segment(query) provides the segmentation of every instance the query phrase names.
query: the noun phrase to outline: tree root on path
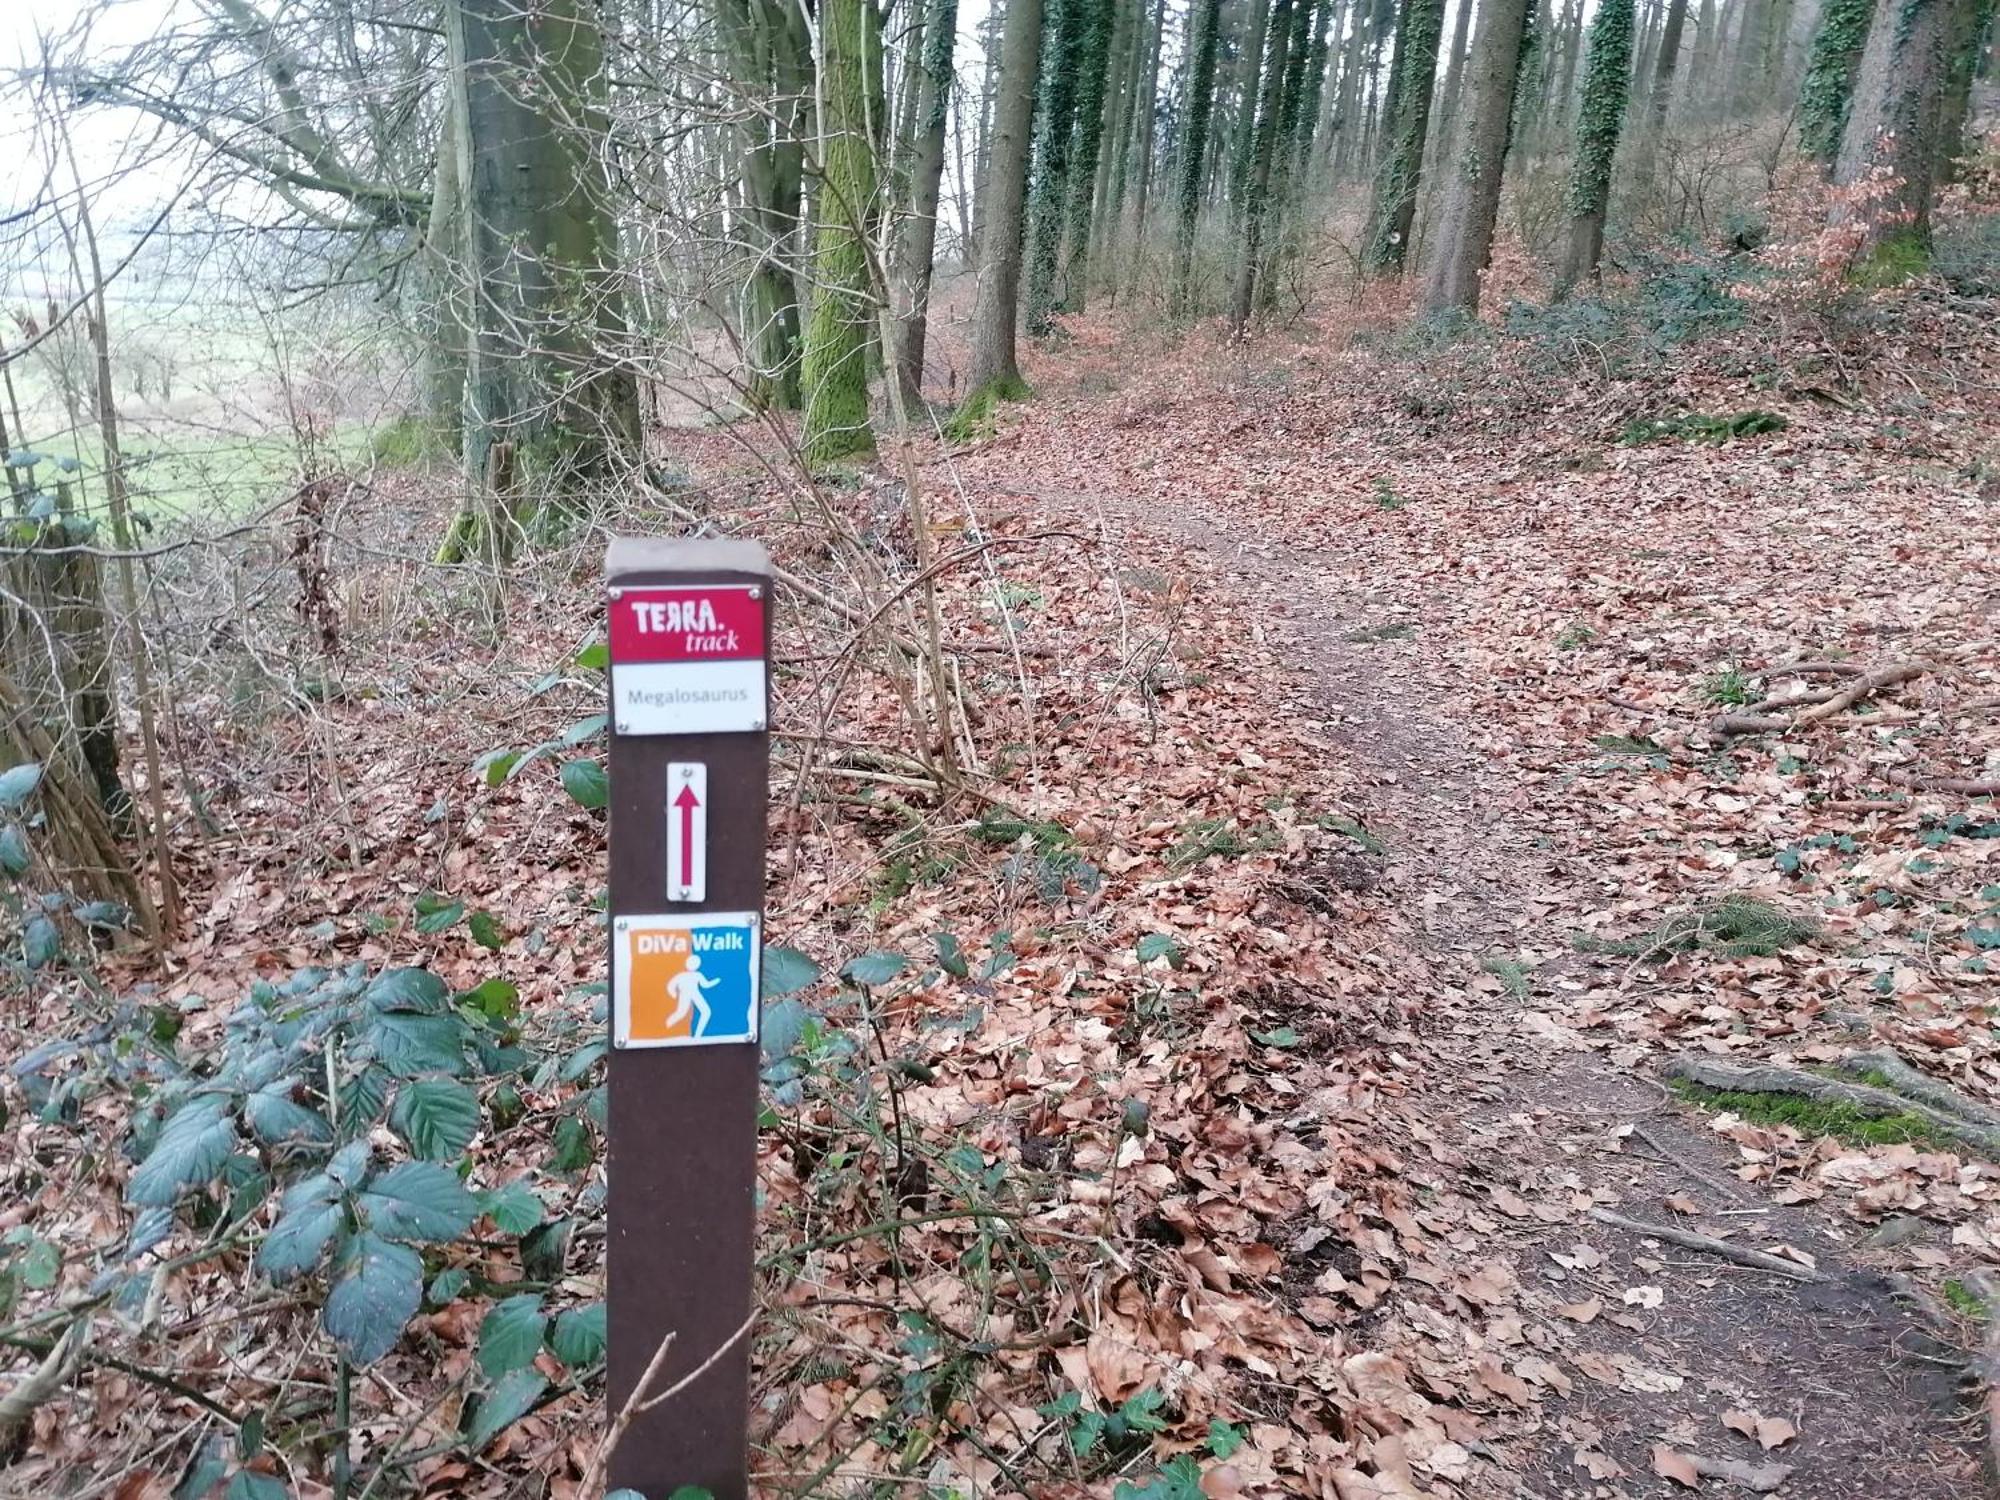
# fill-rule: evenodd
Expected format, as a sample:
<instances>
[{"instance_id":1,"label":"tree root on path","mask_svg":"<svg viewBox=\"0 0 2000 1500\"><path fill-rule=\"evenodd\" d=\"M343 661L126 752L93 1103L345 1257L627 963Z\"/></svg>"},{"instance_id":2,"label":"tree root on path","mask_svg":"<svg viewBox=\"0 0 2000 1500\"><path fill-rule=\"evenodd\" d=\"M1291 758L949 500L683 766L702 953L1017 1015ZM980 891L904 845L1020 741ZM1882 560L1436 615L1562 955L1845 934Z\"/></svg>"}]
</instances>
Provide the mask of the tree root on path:
<instances>
[{"instance_id":1,"label":"tree root on path","mask_svg":"<svg viewBox=\"0 0 2000 1500\"><path fill-rule=\"evenodd\" d=\"M1881 690L1925 674L1930 668L1924 663L1908 662L1892 664L1856 675L1842 685L1800 693L1772 695L1741 710L1720 715L1709 724L1709 732L1723 736L1792 730L1833 717ZM1840 663L1805 663L1814 670L1837 671ZM1798 671L1805 667L1794 667L1783 670Z\"/></svg>"},{"instance_id":2,"label":"tree root on path","mask_svg":"<svg viewBox=\"0 0 2000 1500\"><path fill-rule=\"evenodd\" d=\"M2000 1161L2000 1116L1964 1098L1945 1085L1918 1072L1891 1054L1862 1052L1841 1061L1841 1070L1876 1075L1891 1084L1888 1088L1769 1065L1736 1066L1710 1058L1684 1056L1671 1059L1663 1070L1670 1076L1713 1090L1736 1093L1791 1095L1840 1104L1867 1118L1914 1116L1933 1135L1966 1147L1989 1160Z\"/></svg>"},{"instance_id":3,"label":"tree root on path","mask_svg":"<svg viewBox=\"0 0 2000 1500\"><path fill-rule=\"evenodd\" d=\"M1601 1208L1589 1210L1590 1218L1607 1225L1688 1248L1709 1253L1743 1266L1766 1271L1803 1282L1822 1283L1833 1279L1827 1274L1790 1259L1673 1226L1652 1224L1634 1220Z\"/></svg>"}]
</instances>

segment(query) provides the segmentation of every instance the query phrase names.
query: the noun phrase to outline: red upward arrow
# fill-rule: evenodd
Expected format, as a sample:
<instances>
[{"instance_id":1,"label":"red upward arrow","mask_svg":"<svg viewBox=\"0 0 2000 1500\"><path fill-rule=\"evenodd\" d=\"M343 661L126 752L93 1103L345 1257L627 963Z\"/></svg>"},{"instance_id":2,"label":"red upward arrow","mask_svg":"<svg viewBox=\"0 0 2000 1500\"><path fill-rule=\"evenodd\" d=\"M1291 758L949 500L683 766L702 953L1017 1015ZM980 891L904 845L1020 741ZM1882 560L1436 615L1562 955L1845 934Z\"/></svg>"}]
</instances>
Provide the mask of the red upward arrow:
<instances>
[{"instance_id":1,"label":"red upward arrow","mask_svg":"<svg viewBox=\"0 0 2000 1500\"><path fill-rule=\"evenodd\" d=\"M694 826L694 810L700 806L700 799L694 792L691 785L684 784L671 804L680 811L680 826L682 846L680 883L684 888L693 885Z\"/></svg>"}]
</instances>

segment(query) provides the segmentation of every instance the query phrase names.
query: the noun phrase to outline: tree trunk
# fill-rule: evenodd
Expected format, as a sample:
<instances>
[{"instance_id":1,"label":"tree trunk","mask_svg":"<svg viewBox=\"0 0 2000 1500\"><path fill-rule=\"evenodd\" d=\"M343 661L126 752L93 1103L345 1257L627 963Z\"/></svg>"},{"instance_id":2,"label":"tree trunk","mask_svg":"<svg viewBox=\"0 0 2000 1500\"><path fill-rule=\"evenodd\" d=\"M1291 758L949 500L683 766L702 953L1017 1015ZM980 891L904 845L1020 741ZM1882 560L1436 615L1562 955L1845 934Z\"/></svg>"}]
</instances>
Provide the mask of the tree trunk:
<instances>
[{"instance_id":1,"label":"tree trunk","mask_svg":"<svg viewBox=\"0 0 2000 1500\"><path fill-rule=\"evenodd\" d=\"M1635 205L1644 203L1650 195L1658 152L1665 134L1679 54L1683 43L1688 0L1669 0L1652 70L1646 118L1636 142L1631 174L1631 200Z\"/></svg>"},{"instance_id":2,"label":"tree trunk","mask_svg":"<svg viewBox=\"0 0 2000 1500\"><path fill-rule=\"evenodd\" d=\"M874 449L874 437L869 418L867 352L871 301L868 237L875 218L875 154L870 132L879 68L879 42L868 0L826 0L820 10L820 120L817 135L821 174L813 268L813 294L803 356L805 410L803 444L806 460L815 465Z\"/></svg>"},{"instance_id":3,"label":"tree trunk","mask_svg":"<svg viewBox=\"0 0 2000 1500\"><path fill-rule=\"evenodd\" d=\"M1875 0L1826 0L1813 41L1799 95L1800 147L1830 172L1837 158L1850 111L1856 75L1867 39Z\"/></svg>"},{"instance_id":4,"label":"tree trunk","mask_svg":"<svg viewBox=\"0 0 2000 1500\"><path fill-rule=\"evenodd\" d=\"M1143 60L1146 23L1144 0L1113 0L1118 19L1112 33L1109 80L1104 107L1103 135L1098 161L1091 221L1091 243L1086 247L1084 265L1085 293L1091 270L1101 262L1108 241L1116 237L1122 205L1131 132L1131 115L1136 106L1137 74Z\"/></svg>"},{"instance_id":5,"label":"tree trunk","mask_svg":"<svg viewBox=\"0 0 2000 1500\"><path fill-rule=\"evenodd\" d=\"M798 368L800 327L793 269L788 254L795 241L802 197L803 145L809 42L798 9L780 0L716 0L730 62L731 80L741 91L739 136L743 201L738 230L754 260L745 278L741 322L750 367L746 393L752 406L795 411L802 402Z\"/></svg>"},{"instance_id":6,"label":"tree trunk","mask_svg":"<svg viewBox=\"0 0 2000 1500\"><path fill-rule=\"evenodd\" d=\"M1600 0L1590 31L1590 42L1571 173L1566 200L1570 215L1568 246L1558 285L1565 291L1587 277L1595 280L1601 256L1612 172L1629 96L1635 15L1634 0Z\"/></svg>"},{"instance_id":7,"label":"tree trunk","mask_svg":"<svg viewBox=\"0 0 2000 1500\"><path fill-rule=\"evenodd\" d=\"M910 411L921 411L921 387L927 339L927 307L932 279L946 131L953 78L953 58L958 0L929 0L915 139L911 151L909 212L899 235L897 279L900 294L898 366L905 406Z\"/></svg>"},{"instance_id":8,"label":"tree trunk","mask_svg":"<svg viewBox=\"0 0 2000 1500\"><path fill-rule=\"evenodd\" d=\"M423 308L419 321L423 343L423 420L428 434L446 451L457 451L462 441L470 326L471 283L464 257L469 242L462 171L466 149L462 108L455 90L447 92L434 170L432 206L422 232Z\"/></svg>"},{"instance_id":9,"label":"tree trunk","mask_svg":"<svg viewBox=\"0 0 2000 1500\"><path fill-rule=\"evenodd\" d=\"M1055 294L1056 310L1080 313L1087 305L1087 277L1095 195L1107 110L1107 80L1117 7L1116 0L1072 0L1085 8L1088 17L1081 36L1072 151L1065 201Z\"/></svg>"},{"instance_id":10,"label":"tree trunk","mask_svg":"<svg viewBox=\"0 0 2000 1500\"><path fill-rule=\"evenodd\" d=\"M1028 393L1017 363L1016 321L1022 266L1025 202L1042 26L1042 0L1007 0L989 168L982 186L980 270L965 400L960 409L961 422L980 420L994 401L1020 399Z\"/></svg>"},{"instance_id":11,"label":"tree trunk","mask_svg":"<svg viewBox=\"0 0 2000 1500\"><path fill-rule=\"evenodd\" d=\"M991 6L980 24L984 60L977 144L974 155L974 181L973 212L965 255L967 270L978 264L984 220L986 193L984 189L991 164L993 120L1001 69L1001 30L1004 6Z\"/></svg>"},{"instance_id":12,"label":"tree trunk","mask_svg":"<svg viewBox=\"0 0 2000 1500\"><path fill-rule=\"evenodd\" d=\"M1469 69L1470 94L1459 169L1448 194L1427 277L1424 308L1433 314L1455 311L1477 315L1481 275L1490 257L1528 11L1527 0L1487 0L1481 12Z\"/></svg>"},{"instance_id":13,"label":"tree trunk","mask_svg":"<svg viewBox=\"0 0 2000 1500\"><path fill-rule=\"evenodd\" d=\"M489 469L489 450L500 441L513 446L525 501L502 512L476 506L461 514L440 556L452 562L477 552L496 563L511 555L517 533L589 483L601 483L638 452L639 426L636 385L629 368L614 358L624 332L616 269L616 229L608 204L601 157L605 136L603 47L592 9L582 0L544 0L532 16L513 0L453 0L446 15L452 32L456 98L465 122L464 161L474 331L467 371L463 456L465 480L477 493Z\"/></svg>"},{"instance_id":14,"label":"tree trunk","mask_svg":"<svg viewBox=\"0 0 2000 1500\"><path fill-rule=\"evenodd\" d=\"M1166 18L1166 0L1156 0L1150 28L1142 26L1145 57L1142 69L1135 76L1135 89L1127 147L1137 166L1132 172L1132 230L1134 241L1143 241L1153 172L1159 72ZM1111 248L1115 252L1126 216L1122 210L1126 196L1122 178L1128 169L1122 153L1112 192L1115 215Z\"/></svg>"},{"instance_id":15,"label":"tree trunk","mask_svg":"<svg viewBox=\"0 0 2000 1500\"><path fill-rule=\"evenodd\" d=\"M1856 272L1865 281L1899 280L1921 268L1929 253L1932 200L1944 167L1959 148L1963 128L1962 97L1952 87L1956 67L1971 67L1984 10L1979 0L1878 0L1856 76L1853 99L1834 175L1836 186L1852 187L1884 171L1879 187L1835 202L1829 223L1862 225Z\"/></svg>"},{"instance_id":16,"label":"tree trunk","mask_svg":"<svg viewBox=\"0 0 2000 1500\"><path fill-rule=\"evenodd\" d=\"M1042 42L1042 62L1035 126L1034 172L1029 194L1028 227L1029 254L1026 329L1030 336L1042 337L1051 332L1058 303L1058 276L1060 272L1081 60L1097 0L1043 0L1047 15Z\"/></svg>"},{"instance_id":17,"label":"tree trunk","mask_svg":"<svg viewBox=\"0 0 2000 1500\"><path fill-rule=\"evenodd\" d=\"M1336 24L1342 0L1319 0L1314 9L1313 30L1305 62L1295 131L1291 143L1280 143L1290 154L1292 176L1300 197L1308 190L1329 62L1329 27Z\"/></svg>"},{"instance_id":18,"label":"tree trunk","mask_svg":"<svg viewBox=\"0 0 2000 1500\"><path fill-rule=\"evenodd\" d=\"M1388 125L1388 141L1378 174L1364 253L1366 267L1377 272L1401 273L1416 210L1432 104L1443 17L1443 0L1403 0L1398 30L1398 75L1394 91L1395 113Z\"/></svg>"},{"instance_id":19,"label":"tree trunk","mask_svg":"<svg viewBox=\"0 0 2000 1500\"><path fill-rule=\"evenodd\" d=\"M1237 262L1230 317L1231 330L1240 336L1246 327L1252 309L1262 247L1262 241L1283 92L1290 35L1293 0L1275 0L1269 10L1255 129L1243 199Z\"/></svg>"},{"instance_id":20,"label":"tree trunk","mask_svg":"<svg viewBox=\"0 0 2000 1500\"><path fill-rule=\"evenodd\" d=\"M1264 76L1270 0L1251 0L1234 80L1237 109L1226 191L1232 228L1240 234L1248 182L1252 172L1257 125L1260 81Z\"/></svg>"},{"instance_id":21,"label":"tree trunk","mask_svg":"<svg viewBox=\"0 0 2000 1500\"><path fill-rule=\"evenodd\" d=\"M1220 25L1220 0L1192 0L1189 12L1189 54L1191 61L1180 123L1180 159L1178 165L1175 288L1175 305L1183 317L1193 310L1193 254L1201 204L1206 150L1209 139Z\"/></svg>"}]
</instances>

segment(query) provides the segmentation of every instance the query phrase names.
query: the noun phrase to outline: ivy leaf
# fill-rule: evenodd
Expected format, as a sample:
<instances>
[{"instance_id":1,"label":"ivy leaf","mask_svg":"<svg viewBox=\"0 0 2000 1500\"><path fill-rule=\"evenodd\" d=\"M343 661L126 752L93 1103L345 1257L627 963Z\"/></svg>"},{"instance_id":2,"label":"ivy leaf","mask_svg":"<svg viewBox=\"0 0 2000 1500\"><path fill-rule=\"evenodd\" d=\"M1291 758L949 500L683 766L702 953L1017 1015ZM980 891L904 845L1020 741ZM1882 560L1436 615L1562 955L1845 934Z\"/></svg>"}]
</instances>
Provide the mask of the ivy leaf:
<instances>
[{"instance_id":1,"label":"ivy leaf","mask_svg":"<svg viewBox=\"0 0 2000 1500\"><path fill-rule=\"evenodd\" d=\"M261 1142L273 1145L294 1141L329 1143L333 1138L332 1128L321 1114L294 1101L290 1096L292 1081L288 1079L249 1095L245 1101L244 1114L251 1131Z\"/></svg>"},{"instance_id":2,"label":"ivy leaf","mask_svg":"<svg viewBox=\"0 0 2000 1500\"><path fill-rule=\"evenodd\" d=\"M519 992L517 987L508 981L494 977L461 994L458 999L461 1006L469 1006L489 1021L504 1022L511 1020L519 1011Z\"/></svg>"},{"instance_id":3,"label":"ivy leaf","mask_svg":"<svg viewBox=\"0 0 2000 1500\"><path fill-rule=\"evenodd\" d=\"M562 787L576 803L589 810L601 810L607 806L609 793L608 776L603 766L593 760L576 759L564 763L559 773Z\"/></svg>"},{"instance_id":4,"label":"ivy leaf","mask_svg":"<svg viewBox=\"0 0 2000 1500\"><path fill-rule=\"evenodd\" d=\"M477 1406L464 1430L467 1449L474 1452L482 1451L500 1432L532 1410L548 1387L547 1379L531 1368L515 1369L499 1379Z\"/></svg>"},{"instance_id":5,"label":"ivy leaf","mask_svg":"<svg viewBox=\"0 0 2000 1500\"><path fill-rule=\"evenodd\" d=\"M423 1265L418 1252L366 1230L349 1235L340 1246L334 1279L322 1315L323 1326L349 1360L358 1365L369 1365L393 1348L422 1301Z\"/></svg>"},{"instance_id":6,"label":"ivy leaf","mask_svg":"<svg viewBox=\"0 0 2000 1500\"><path fill-rule=\"evenodd\" d=\"M564 1364L573 1370L589 1367L604 1358L607 1342L607 1308L602 1301L581 1307L569 1309L558 1315L549 1334L549 1347Z\"/></svg>"},{"instance_id":7,"label":"ivy leaf","mask_svg":"<svg viewBox=\"0 0 2000 1500\"><path fill-rule=\"evenodd\" d=\"M907 966L907 960L900 954L884 950L861 955L849 961L842 972L857 985L870 988L889 983L903 973Z\"/></svg>"},{"instance_id":8,"label":"ivy leaf","mask_svg":"<svg viewBox=\"0 0 2000 1500\"><path fill-rule=\"evenodd\" d=\"M504 1234L523 1235L534 1229L542 1220L545 1205L524 1181L516 1180L480 1195L480 1209Z\"/></svg>"},{"instance_id":9,"label":"ivy leaf","mask_svg":"<svg viewBox=\"0 0 2000 1500\"><path fill-rule=\"evenodd\" d=\"M1300 1045L1300 1036L1293 1027L1286 1025L1267 1031L1250 1031L1250 1037L1260 1045L1280 1049L1292 1049Z\"/></svg>"},{"instance_id":10,"label":"ivy leaf","mask_svg":"<svg viewBox=\"0 0 2000 1500\"><path fill-rule=\"evenodd\" d=\"M399 1090L390 1117L391 1125L419 1157L435 1162L454 1160L464 1152L480 1126L480 1111L477 1096L466 1086L448 1079L433 1079L406 1084Z\"/></svg>"},{"instance_id":11,"label":"ivy leaf","mask_svg":"<svg viewBox=\"0 0 2000 1500\"><path fill-rule=\"evenodd\" d=\"M482 1372L494 1380L531 1365L542 1344L547 1321L542 1311L540 1295L523 1294L505 1298L490 1309L481 1323L477 1360Z\"/></svg>"},{"instance_id":12,"label":"ivy leaf","mask_svg":"<svg viewBox=\"0 0 2000 1500\"><path fill-rule=\"evenodd\" d=\"M598 640L587 645L579 651L574 660L575 665L584 669L602 671L607 669L610 661L607 640Z\"/></svg>"},{"instance_id":13,"label":"ivy leaf","mask_svg":"<svg viewBox=\"0 0 2000 1500\"><path fill-rule=\"evenodd\" d=\"M1177 941L1172 935L1164 933L1148 933L1140 938L1135 946L1136 957L1142 965L1164 958L1175 969L1181 968L1184 961L1181 949Z\"/></svg>"},{"instance_id":14,"label":"ivy leaf","mask_svg":"<svg viewBox=\"0 0 2000 1500\"><path fill-rule=\"evenodd\" d=\"M38 915L27 922L23 930L23 957L29 969L39 969L50 963L58 956L61 946L59 929L47 915Z\"/></svg>"},{"instance_id":15,"label":"ivy leaf","mask_svg":"<svg viewBox=\"0 0 2000 1500\"><path fill-rule=\"evenodd\" d=\"M210 1181L228 1158L237 1140L226 1097L207 1095L187 1103L164 1123L152 1150L127 1183L127 1200L136 1206L171 1206L184 1188Z\"/></svg>"},{"instance_id":16,"label":"ivy leaf","mask_svg":"<svg viewBox=\"0 0 2000 1500\"><path fill-rule=\"evenodd\" d=\"M1155 1475L1142 1485L1135 1482L1122 1482L1114 1490L1114 1500L1204 1500L1199 1464L1191 1457L1184 1454L1170 1461Z\"/></svg>"},{"instance_id":17,"label":"ivy leaf","mask_svg":"<svg viewBox=\"0 0 2000 1500\"><path fill-rule=\"evenodd\" d=\"M473 912L469 924L470 934L475 942L491 951L498 951L504 946L505 936L496 918L488 911L482 909Z\"/></svg>"},{"instance_id":18,"label":"ivy leaf","mask_svg":"<svg viewBox=\"0 0 2000 1500\"><path fill-rule=\"evenodd\" d=\"M480 1212L477 1201L452 1171L432 1163L413 1161L399 1164L374 1179L358 1197L358 1204L374 1234L388 1239L435 1243L452 1240L469 1228Z\"/></svg>"},{"instance_id":19,"label":"ivy leaf","mask_svg":"<svg viewBox=\"0 0 2000 1500\"><path fill-rule=\"evenodd\" d=\"M0 807L11 811L18 810L33 793L42 780L42 766L29 761L0 773Z\"/></svg>"},{"instance_id":20,"label":"ivy leaf","mask_svg":"<svg viewBox=\"0 0 2000 1500\"><path fill-rule=\"evenodd\" d=\"M797 949L781 946L768 946L763 950L761 964L761 991L765 998L776 998L791 994L810 986L820 977L820 966Z\"/></svg>"}]
</instances>

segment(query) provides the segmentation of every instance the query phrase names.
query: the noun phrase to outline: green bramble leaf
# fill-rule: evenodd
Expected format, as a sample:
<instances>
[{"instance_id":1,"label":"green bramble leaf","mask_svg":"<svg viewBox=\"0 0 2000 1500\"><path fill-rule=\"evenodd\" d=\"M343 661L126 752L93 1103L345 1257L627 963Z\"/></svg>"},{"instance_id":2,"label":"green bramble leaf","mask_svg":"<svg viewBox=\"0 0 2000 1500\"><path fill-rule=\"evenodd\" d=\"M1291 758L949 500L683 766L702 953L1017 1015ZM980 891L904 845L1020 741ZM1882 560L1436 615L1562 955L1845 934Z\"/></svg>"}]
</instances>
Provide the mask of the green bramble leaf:
<instances>
[{"instance_id":1,"label":"green bramble leaf","mask_svg":"<svg viewBox=\"0 0 2000 1500\"><path fill-rule=\"evenodd\" d=\"M608 777L604 767L594 760L578 759L566 762L560 769L560 778L563 788L578 805L590 810L601 810L607 806L609 794Z\"/></svg>"},{"instance_id":2,"label":"green bramble leaf","mask_svg":"<svg viewBox=\"0 0 2000 1500\"><path fill-rule=\"evenodd\" d=\"M422 1302L423 1264L417 1251L366 1230L346 1236L337 1255L335 1274L322 1315L322 1325L351 1363L369 1365L391 1351Z\"/></svg>"},{"instance_id":3,"label":"green bramble leaf","mask_svg":"<svg viewBox=\"0 0 2000 1500\"><path fill-rule=\"evenodd\" d=\"M547 1388L548 1380L532 1367L513 1370L501 1377L473 1410L464 1431L466 1448L475 1453L483 1450L499 1433L533 1409Z\"/></svg>"},{"instance_id":4,"label":"green bramble leaf","mask_svg":"<svg viewBox=\"0 0 2000 1500\"><path fill-rule=\"evenodd\" d=\"M479 1214L479 1203L452 1171L429 1162L407 1161L374 1178L356 1199L363 1218L375 1234L388 1239L432 1243L450 1241L466 1231Z\"/></svg>"},{"instance_id":5,"label":"green bramble leaf","mask_svg":"<svg viewBox=\"0 0 2000 1500\"><path fill-rule=\"evenodd\" d=\"M581 1307L569 1309L558 1315L549 1333L549 1347L564 1364L573 1370L590 1367L603 1359L607 1345L607 1308L602 1301Z\"/></svg>"},{"instance_id":6,"label":"green bramble leaf","mask_svg":"<svg viewBox=\"0 0 2000 1500\"><path fill-rule=\"evenodd\" d=\"M507 1374L531 1365L543 1342L547 1320L542 1311L540 1295L521 1294L496 1302L481 1323L477 1361L482 1371L495 1381Z\"/></svg>"},{"instance_id":7,"label":"green bramble leaf","mask_svg":"<svg viewBox=\"0 0 2000 1500\"><path fill-rule=\"evenodd\" d=\"M418 1157L435 1162L453 1161L464 1152L479 1128L481 1117L478 1098L471 1089L451 1079L429 1079L404 1085L397 1093L389 1121Z\"/></svg>"}]
</instances>

